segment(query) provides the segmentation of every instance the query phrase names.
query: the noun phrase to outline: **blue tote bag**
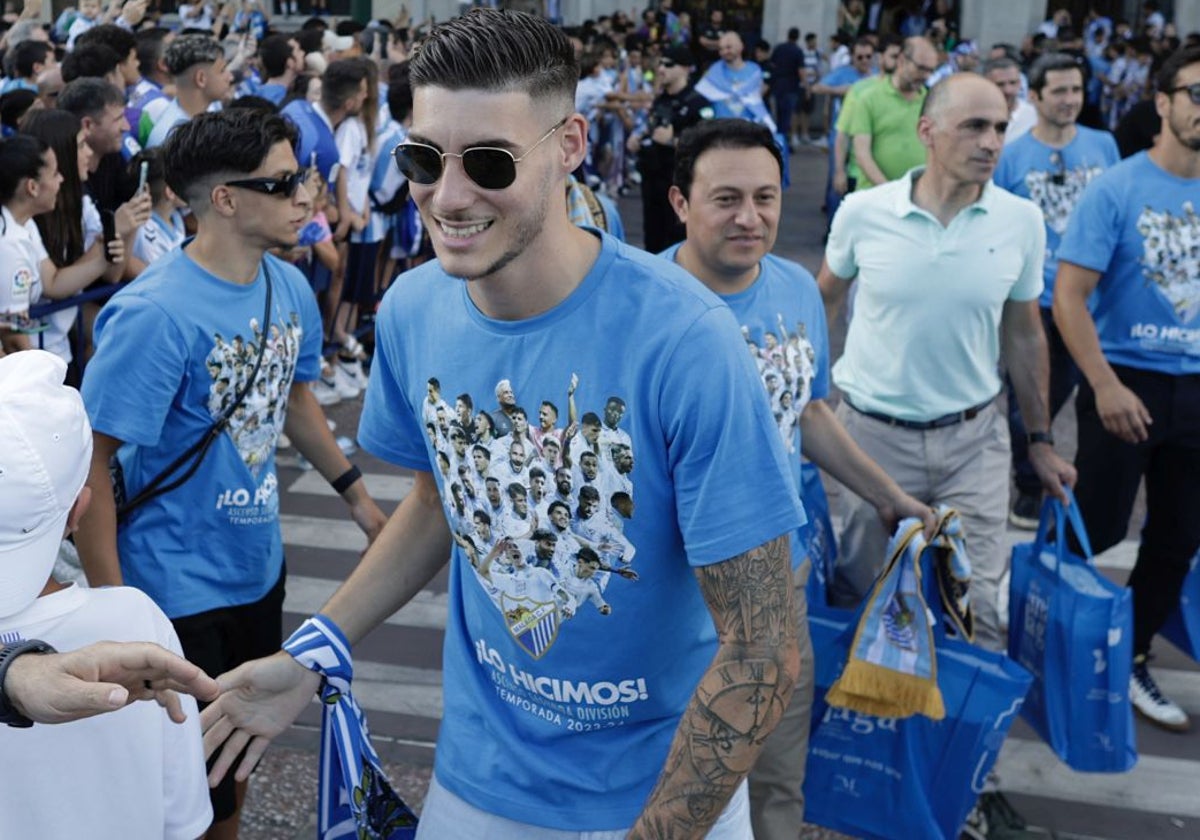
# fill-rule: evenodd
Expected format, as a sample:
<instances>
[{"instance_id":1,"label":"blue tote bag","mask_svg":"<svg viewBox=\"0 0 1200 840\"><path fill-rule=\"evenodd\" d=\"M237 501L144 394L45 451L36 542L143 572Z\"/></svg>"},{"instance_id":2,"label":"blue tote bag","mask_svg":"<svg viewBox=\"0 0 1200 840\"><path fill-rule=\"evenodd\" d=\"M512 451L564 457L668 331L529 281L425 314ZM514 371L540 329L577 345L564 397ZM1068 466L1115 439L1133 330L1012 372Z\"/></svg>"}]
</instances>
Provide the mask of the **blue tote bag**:
<instances>
[{"instance_id":1,"label":"blue tote bag","mask_svg":"<svg viewBox=\"0 0 1200 840\"><path fill-rule=\"evenodd\" d=\"M809 618L816 663L816 686L805 783L806 821L869 840L954 840L981 791L1031 683L1031 676L1008 657L982 649L946 633L940 599L928 603L936 618L934 634L938 684L944 700L945 718L935 721L921 715L900 719L880 717L829 706L824 697L844 668L859 616L857 612L827 608Z\"/></svg>"},{"instance_id":2,"label":"blue tote bag","mask_svg":"<svg viewBox=\"0 0 1200 840\"><path fill-rule=\"evenodd\" d=\"M1035 541L1013 547L1011 574L1008 642L1010 655L1035 676L1022 715L1062 760L1075 770L1087 772L1126 772L1137 762L1135 735L1129 687L1132 664L1132 592L1105 579L1090 562L1091 549L1074 499L1066 509L1057 499L1045 501ZM1066 537L1068 525L1075 534L1087 558L1072 555ZM1054 523L1054 542L1048 542L1051 519Z\"/></svg>"},{"instance_id":3,"label":"blue tote bag","mask_svg":"<svg viewBox=\"0 0 1200 840\"><path fill-rule=\"evenodd\" d=\"M811 562L811 566L806 593L810 607L814 605L819 609L825 605L828 584L834 570L836 558L836 539L830 516L829 502L821 480L819 467L808 461L803 461L801 467L801 498L808 521L800 530L798 536L802 549Z\"/></svg>"},{"instance_id":4,"label":"blue tote bag","mask_svg":"<svg viewBox=\"0 0 1200 840\"><path fill-rule=\"evenodd\" d=\"M1161 634L1178 647L1194 660L1200 661L1200 552L1191 559L1190 570L1184 582L1179 606L1162 629Z\"/></svg>"}]
</instances>

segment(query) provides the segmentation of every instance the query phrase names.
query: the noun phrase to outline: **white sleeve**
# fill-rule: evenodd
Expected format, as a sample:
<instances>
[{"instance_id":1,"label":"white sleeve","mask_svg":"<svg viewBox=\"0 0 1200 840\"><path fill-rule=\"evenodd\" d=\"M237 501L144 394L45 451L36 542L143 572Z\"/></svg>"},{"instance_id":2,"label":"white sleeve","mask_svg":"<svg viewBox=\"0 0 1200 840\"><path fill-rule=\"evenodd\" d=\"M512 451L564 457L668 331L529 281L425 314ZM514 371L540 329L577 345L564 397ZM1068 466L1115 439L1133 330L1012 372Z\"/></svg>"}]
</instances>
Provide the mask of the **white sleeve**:
<instances>
[{"instance_id":1,"label":"white sleeve","mask_svg":"<svg viewBox=\"0 0 1200 840\"><path fill-rule=\"evenodd\" d=\"M23 315L27 313L32 301L33 289L41 267L31 262L28 252L12 239L3 236L0 240L0 316L11 314Z\"/></svg>"},{"instance_id":2,"label":"white sleeve","mask_svg":"<svg viewBox=\"0 0 1200 840\"><path fill-rule=\"evenodd\" d=\"M335 138L338 150L339 164L352 172L356 163L363 151L364 146L361 122L354 118L348 118L340 125L335 133Z\"/></svg>"},{"instance_id":3,"label":"white sleeve","mask_svg":"<svg viewBox=\"0 0 1200 840\"><path fill-rule=\"evenodd\" d=\"M188 719L182 724L175 724L166 713L161 715L164 737L163 771L164 817L163 840L192 840L203 835L211 823L213 815L206 775L206 767L196 699L188 695L180 695L183 710ZM160 610L155 609L155 620L158 624L159 644L177 654L182 655L181 646L171 623Z\"/></svg>"}]
</instances>

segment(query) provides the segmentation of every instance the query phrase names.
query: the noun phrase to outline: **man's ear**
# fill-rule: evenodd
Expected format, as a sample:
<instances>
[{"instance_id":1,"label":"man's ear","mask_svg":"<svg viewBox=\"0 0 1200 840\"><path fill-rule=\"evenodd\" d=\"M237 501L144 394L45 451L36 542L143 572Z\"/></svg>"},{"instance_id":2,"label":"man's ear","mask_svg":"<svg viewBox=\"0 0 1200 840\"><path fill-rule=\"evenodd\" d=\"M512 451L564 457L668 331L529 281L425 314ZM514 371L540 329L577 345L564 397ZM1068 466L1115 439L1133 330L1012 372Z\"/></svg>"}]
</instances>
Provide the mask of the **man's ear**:
<instances>
[{"instance_id":1,"label":"man's ear","mask_svg":"<svg viewBox=\"0 0 1200 840\"><path fill-rule=\"evenodd\" d=\"M672 185L669 190L668 195L669 202L674 210L681 224L686 225L688 212L688 201L678 186Z\"/></svg>"}]
</instances>

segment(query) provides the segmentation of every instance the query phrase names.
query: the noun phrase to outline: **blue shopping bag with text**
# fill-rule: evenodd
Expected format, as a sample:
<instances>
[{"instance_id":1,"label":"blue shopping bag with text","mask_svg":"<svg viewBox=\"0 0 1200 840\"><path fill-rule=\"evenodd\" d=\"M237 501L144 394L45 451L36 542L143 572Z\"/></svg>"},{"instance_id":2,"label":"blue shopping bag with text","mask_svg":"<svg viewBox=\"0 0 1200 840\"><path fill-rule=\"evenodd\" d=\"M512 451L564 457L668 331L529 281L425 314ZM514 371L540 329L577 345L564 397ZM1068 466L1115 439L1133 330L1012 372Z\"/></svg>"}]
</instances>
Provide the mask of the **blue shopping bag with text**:
<instances>
[{"instance_id":1,"label":"blue shopping bag with text","mask_svg":"<svg viewBox=\"0 0 1200 840\"><path fill-rule=\"evenodd\" d=\"M1184 581L1179 606L1172 614L1160 633L1194 660L1200 661L1200 551L1191 560L1190 570Z\"/></svg>"},{"instance_id":2,"label":"blue shopping bag with text","mask_svg":"<svg viewBox=\"0 0 1200 840\"><path fill-rule=\"evenodd\" d=\"M869 840L954 840L977 799L1030 686L1031 676L1008 657L979 648L946 632L944 610L939 598L932 598L928 605L933 614L937 681L945 707L945 718L936 721L921 715L900 719L876 716L829 706L825 696L844 668L859 620L859 612L826 608L808 617L815 657L816 685L804 791L806 821ZM934 570L924 569L923 576L932 578Z\"/></svg>"},{"instance_id":3,"label":"blue shopping bag with text","mask_svg":"<svg viewBox=\"0 0 1200 840\"><path fill-rule=\"evenodd\" d=\"M833 572L837 555L836 540L831 521L828 499L821 480L819 468L813 463L806 460L801 465L801 498L808 521L801 528L798 535L804 555L810 560L811 566L806 592L810 606L815 604L819 609L825 605L828 582Z\"/></svg>"},{"instance_id":4,"label":"blue shopping bag with text","mask_svg":"<svg viewBox=\"0 0 1200 840\"><path fill-rule=\"evenodd\" d=\"M1034 683L1021 713L1051 748L1072 769L1088 772L1125 772L1137 762L1134 725L1129 690L1132 661L1132 592L1107 580L1090 564L1091 550L1076 504L1064 507L1056 498L1045 501L1035 541L1014 546L1012 556L1008 641L1010 655L1034 675ZM1071 554L1066 537L1068 525L1075 535L1086 557ZM1054 524L1054 541L1049 543L1051 520Z\"/></svg>"}]
</instances>

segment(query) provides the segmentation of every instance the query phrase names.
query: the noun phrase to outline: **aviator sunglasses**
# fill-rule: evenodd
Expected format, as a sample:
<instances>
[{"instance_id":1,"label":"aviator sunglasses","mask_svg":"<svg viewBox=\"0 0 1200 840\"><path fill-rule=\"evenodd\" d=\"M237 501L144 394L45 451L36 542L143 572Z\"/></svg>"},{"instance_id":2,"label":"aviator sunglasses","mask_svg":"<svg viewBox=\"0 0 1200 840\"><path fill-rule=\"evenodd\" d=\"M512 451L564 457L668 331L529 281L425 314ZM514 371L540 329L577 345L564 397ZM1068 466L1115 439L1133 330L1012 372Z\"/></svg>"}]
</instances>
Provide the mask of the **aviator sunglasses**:
<instances>
[{"instance_id":1,"label":"aviator sunglasses","mask_svg":"<svg viewBox=\"0 0 1200 840\"><path fill-rule=\"evenodd\" d=\"M422 185L436 184L444 171L446 157L460 158L465 173L472 182L485 190L502 190L512 185L517 175L516 166L568 121L569 116L559 121L519 157L507 149L492 147L474 147L465 149L462 153L443 152L432 146L422 143L408 142L399 144L393 149L392 154L399 170L409 181Z\"/></svg>"},{"instance_id":2,"label":"aviator sunglasses","mask_svg":"<svg viewBox=\"0 0 1200 840\"><path fill-rule=\"evenodd\" d=\"M271 196L278 196L290 199L294 197L300 185L305 183L311 170L306 168L279 178L263 177L237 180L225 182L223 186L232 187L238 187Z\"/></svg>"}]
</instances>

